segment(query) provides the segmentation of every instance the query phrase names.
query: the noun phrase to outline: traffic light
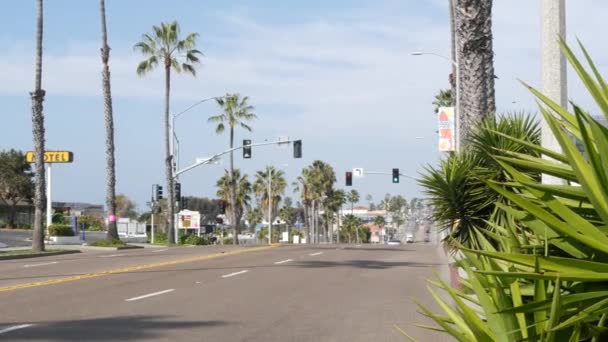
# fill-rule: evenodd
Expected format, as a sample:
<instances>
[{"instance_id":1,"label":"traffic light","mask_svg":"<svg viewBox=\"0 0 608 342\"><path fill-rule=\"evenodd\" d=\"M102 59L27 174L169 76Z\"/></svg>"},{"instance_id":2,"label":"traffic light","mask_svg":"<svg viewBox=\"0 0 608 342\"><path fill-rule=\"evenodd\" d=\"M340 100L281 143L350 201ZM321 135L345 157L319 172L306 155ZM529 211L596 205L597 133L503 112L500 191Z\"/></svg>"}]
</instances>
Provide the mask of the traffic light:
<instances>
[{"instance_id":1,"label":"traffic light","mask_svg":"<svg viewBox=\"0 0 608 342\"><path fill-rule=\"evenodd\" d=\"M175 199L180 200L181 198L181 183L176 182L175 185Z\"/></svg>"},{"instance_id":2,"label":"traffic light","mask_svg":"<svg viewBox=\"0 0 608 342\"><path fill-rule=\"evenodd\" d=\"M220 214L225 214L226 210L226 205L225 201L221 200L219 200L219 204Z\"/></svg>"},{"instance_id":3,"label":"traffic light","mask_svg":"<svg viewBox=\"0 0 608 342\"><path fill-rule=\"evenodd\" d=\"M180 204L181 209L183 210L188 208L188 198L186 197L181 197Z\"/></svg>"},{"instance_id":4,"label":"traffic light","mask_svg":"<svg viewBox=\"0 0 608 342\"><path fill-rule=\"evenodd\" d=\"M252 155L251 142L251 140L247 139L245 140L243 140L243 158L246 159L250 159Z\"/></svg>"},{"instance_id":5,"label":"traffic light","mask_svg":"<svg viewBox=\"0 0 608 342\"><path fill-rule=\"evenodd\" d=\"M159 185L155 185L154 187L155 189L154 193L154 197L155 201L158 201L162 199L163 197L163 187Z\"/></svg>"},{"instance_id":6,"label":"traffic light","mask_svg":"<svg viewBox=\"0 0 608 342\"><path fill-rule=\"evenodd\" d=\"M399 174L400 176L399 169L397 168L393 168L392 171L392 182L395 183L399 183Z\"/></svg>"},{"instance_id":7,"label":"traffic light","mask_svg":"<svg viewBox=\"0 0 608 342\"><path fill-rule=\"evenodd\" d=\"M346 186L352 186L352 172L346 172Z\"/></svg>"},{"instance_id":8,"label":"traffic light","mask_svg":"<svg viewBox=\"0 0 608 342\"><path fill-rule=\"evenodd\" d=\"M294 158L302 158L302 142L301 140L297 140L293 142L294 154Z\"/></svg>"}]
</instances>

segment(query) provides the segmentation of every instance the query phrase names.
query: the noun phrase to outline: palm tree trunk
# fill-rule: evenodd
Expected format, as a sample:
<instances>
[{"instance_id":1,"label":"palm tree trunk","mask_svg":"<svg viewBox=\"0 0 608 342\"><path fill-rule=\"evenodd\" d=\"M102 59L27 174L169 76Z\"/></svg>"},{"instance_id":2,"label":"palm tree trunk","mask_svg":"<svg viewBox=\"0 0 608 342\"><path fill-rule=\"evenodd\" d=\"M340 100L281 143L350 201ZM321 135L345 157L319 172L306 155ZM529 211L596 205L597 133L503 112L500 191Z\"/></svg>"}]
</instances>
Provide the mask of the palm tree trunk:
<instances>
[{"instance_id":1,"label":"palm tree trunk","mask_svg":"<svg viewBox=\"0 0 608 342\"><path fill-rule=\"evenodd\" d=\"M165 66L165 116L164 120L165 126L165 142L166 156L165 163L167 184L168 202L167 200L168 224L169 226L167 230L168 238L168 243L176 243L175 238L175 208L174 193L175 189L174 185L172 165L172 155L170 149L170 141L173 137L170 136L170 79L170 73L171 63L169 59L165 59Z\"/></svg>"},{"instance_id":2,"label":"palm tree trunk","mask_svg":"<svg viewBox=\"0 0 608 342\"><path fill-rule=\"evenodd\" d=\"M104 103L106 138L106 203L108 220L107 227L107 240L118 240L119 236L117 231L116 220L116 203L115 186L116 182L115 171L114 125L110 78L110 73L108 64L109 60L110 49L107 43L107 34L105 8L105 0L100 0L101 27L102 29L102 46L101 50L102 68L102 87Z\"/></svg>"},{"instance_id":3,"label":"palm tree trunk","mask_svg":"<svg viewBox=\"0 0 608 342\"><path fill-rule=\"evenodd\" d=\"M236 181L234 178L234 154L232 150L230 153L230 189L231 213L231 221L233 225L234 229L234 233L233 242L235 246L239 244L238 236L239 230L239 224L237 216L236 189ZM230 149L234 149L234 127L230 127Z\"/></svg>"},{"instance_id":4,"label":"palm tree trunk","mask_svg":"<svg viewBox=\"0 0 608 342\"><path fill-rule=\"evenodd\" d=\"M46 203L44 158L45 144L45 132L44 123L43 104L45 92L42 88L42 49L43 27L43 0L37 0L37 21L36 44L35 83L35 88L31 94L32 104L32 123L33 141L35 152L35 185L34 204L35 208L34 225L32 244L32 250L39 252L44 250L44 239L43 212Z\"/></svg>"},{"instance_id":5,"label":"palm tree trunk","mask_svg":"<svg viewBox=\"0 0 608 342\"><path fill-rule=\"evenodd\" d=\"M493 113L495 109L494 90L494 78L493 61L492 41L491 18L492 0L456 0L455 17L457 50L460 73L461 90L460 95L460 140L465 143L470 133L484 117ZM461 148L466 148L464 143Z\"/></svg>"}]
</instances>

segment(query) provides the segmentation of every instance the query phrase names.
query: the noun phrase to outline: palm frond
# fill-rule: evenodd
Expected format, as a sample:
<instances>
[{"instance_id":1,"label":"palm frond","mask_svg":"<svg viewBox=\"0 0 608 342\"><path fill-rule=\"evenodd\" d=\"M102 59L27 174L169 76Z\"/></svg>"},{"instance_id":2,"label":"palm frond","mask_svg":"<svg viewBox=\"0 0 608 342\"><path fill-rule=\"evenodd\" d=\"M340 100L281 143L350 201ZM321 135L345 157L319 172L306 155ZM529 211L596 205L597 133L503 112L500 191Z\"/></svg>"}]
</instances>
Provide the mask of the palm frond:
<instances>
[{"instance_id":1,"label":"palm frond","mask_svg":"<svg viewBox=\"0 0 608 342\"><path fill-rule=\"evenodd\" d=\"M194 76L196 76L196 69L191 65L186 63L182 63L181 67L182 71L190 74Z\"/></svg>"},{"instance_id":2,"label":"palm frond","mask_svg":"<svg viewBox=\"0 0 608 342\"><path fill-rule=\"evenodd\" d=\"M158 60L156 56L151 56L151 57L141 62L136 69L137 75L142 76L146 74L155 68L158 64Z\"/></svg>"}]
</instances>

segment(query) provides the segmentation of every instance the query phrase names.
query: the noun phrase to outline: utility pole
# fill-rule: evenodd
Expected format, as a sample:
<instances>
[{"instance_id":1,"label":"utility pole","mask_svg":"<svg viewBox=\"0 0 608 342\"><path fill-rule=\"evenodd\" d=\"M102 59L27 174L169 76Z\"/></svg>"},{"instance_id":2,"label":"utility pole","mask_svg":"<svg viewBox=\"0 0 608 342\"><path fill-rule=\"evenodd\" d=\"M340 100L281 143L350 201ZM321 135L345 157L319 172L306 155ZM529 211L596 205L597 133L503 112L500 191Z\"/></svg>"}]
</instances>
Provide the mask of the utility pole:
<instances>
[{"instance_id":1,"label":"utility pole","mask_svg":"<svg viewBox=\"0 0 608 342\"><path fill-rule=\"evenodd\" d=\"M541 0L541 64L542 74L541 83L542 93L549 98L563 107L567 107L567 83L566 60L560 49L559 42L560 37L565 39L566 35L565 8L565 0ZM542 146L556 152L561 153L561 148L549 125L543 117L541 117L541 142ZM545 174L542 174L542 183L547 184L565 184L562 179Z\"/></svg>"}]
</instances>

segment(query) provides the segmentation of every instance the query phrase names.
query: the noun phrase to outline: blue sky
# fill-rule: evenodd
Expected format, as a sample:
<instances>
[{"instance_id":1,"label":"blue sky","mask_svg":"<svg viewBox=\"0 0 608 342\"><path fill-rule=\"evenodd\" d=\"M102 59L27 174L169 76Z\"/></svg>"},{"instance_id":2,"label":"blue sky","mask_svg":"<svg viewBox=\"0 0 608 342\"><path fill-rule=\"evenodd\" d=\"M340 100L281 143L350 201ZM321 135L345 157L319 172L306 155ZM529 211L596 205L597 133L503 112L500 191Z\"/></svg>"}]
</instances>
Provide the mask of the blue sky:
<instances>
[{"instance_id":1,"label":"blue sky","mask_svg":"<svg viewBox=\"0 0 608 342\"><path fill-rule=\"evenodd\" d=\"M172 109L176 112L203 98L234 92L249 95L258 115L253 134L237 131L237 141L247 138L260 141L286 135L303 139L304 159L292 160L290 149L273 147L255 148L251 161L236 157L236 165L251 174L269 164L283 168L290 182L314 159L326 160L336 168L339 187L343 185L345 171L355 167L389 172L394 166L415 177L424 165L437 163L436 124L431 103L437 90L447 86L448 63L438 58L409 56L409 52L419 50L449 55L447 0L357 1L145 1L106 0L116 129L118 192L127 194L143 209L153 183L163 183L162 109L163 80L160 70L142 79L134 74L139 57L131 48L141 35L160 21L179 20L183 33L199 32L199 48L206 54L196 79L182 74L173 78ZM54 168L54 200L104 203L104 132L100 80L98 1L53 0L45 2L44 63L43 85L47 92L45 107L48 149L68 149L75 153L75 163ZM0 115L4 128L0 137L0 149L15 148L25 150L32 148L29 92L33 86L35 9L33 1L12 1L11 10L0 13L0 44ZM513 110L536 111L532 97L518 84L517 78L539 85L539 5L537 1L495 0L494 17L498 107L501 112ZM226 148L229 138L217 135L205 119L219 111L211 101L183 115L177 122L177 131L182 142L182 167L197 157L208 156ZM568 6L568 35L581 37L604 71L608 50L593 33L599 29L608 5L598 0L569 1ZM405 179L395 186L388 175L356 179L354 188L379 200L385 193L400 194L409 199L421 193L415 182ZM182 177L182 190L185 195L215 196L214 184L228 164L226 159L222 165L199 168ZM590 103L571 72L570 97L583 104Z\"/></svg>"}]
</instances>

